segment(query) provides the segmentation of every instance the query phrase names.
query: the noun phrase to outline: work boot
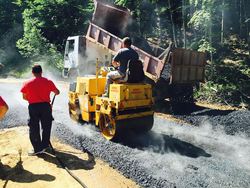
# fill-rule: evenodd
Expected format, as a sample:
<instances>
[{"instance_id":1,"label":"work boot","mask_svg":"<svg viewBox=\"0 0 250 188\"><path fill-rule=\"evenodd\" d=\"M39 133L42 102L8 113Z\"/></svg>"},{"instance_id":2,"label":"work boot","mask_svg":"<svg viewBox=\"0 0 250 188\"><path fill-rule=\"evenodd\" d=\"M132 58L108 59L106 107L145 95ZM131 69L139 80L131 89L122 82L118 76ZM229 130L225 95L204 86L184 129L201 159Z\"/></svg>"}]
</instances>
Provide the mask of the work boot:
<instances>
[{"instance_id":1,"label":"work boot","mask_svg":"<svg viewBox=\"0 0 250 188\"><path fill-rule=\"evenodd\" d=\"M47 147L43 149L44 154L45 153L48 153L53 154L54 152L52 148L51 147Z\"/></svg>"},{"instance_id":2,"label":"work boot","mask_svg":"<svg viewBox=\"0 0 250 188\"><path fill-rule=\"evenodd\" d=\"M43 153L45 151L43 150L35 152L36 151L32 150L28 152L28 156L35 156Z\"/></svg>"}]
</instances>

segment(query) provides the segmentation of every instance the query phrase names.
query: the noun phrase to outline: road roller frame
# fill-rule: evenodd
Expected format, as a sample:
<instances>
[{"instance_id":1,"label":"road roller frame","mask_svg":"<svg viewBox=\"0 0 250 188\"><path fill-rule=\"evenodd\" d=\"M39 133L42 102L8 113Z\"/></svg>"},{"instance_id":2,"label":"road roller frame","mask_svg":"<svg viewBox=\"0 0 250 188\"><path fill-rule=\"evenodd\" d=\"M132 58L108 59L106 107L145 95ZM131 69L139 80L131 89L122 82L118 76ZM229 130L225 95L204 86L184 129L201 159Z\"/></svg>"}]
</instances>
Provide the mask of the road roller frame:
<instances>
[{"instance_id":1,"label":"road roller frame","mask_svg":"<svg viewBox=\"0 0 250 188\"><path fill-rule=\"evenodd\" d=\"M104 92L106 81L107 68L105 72L97 66L97 72L95 76L78 77L75 83L70 84L69 99L69 113L72 119L78 121L89 122L93 123L100 128L102 135L109 140L115 140L120 138L128 132L132 131L138 133L149 131L153 125L153 116L154 112L152 110L153 102L151 85L144 83L121 83L123 84L115 83L111 84L109 90L109 97L100 97Z\"/></svg>"}]
</instances>

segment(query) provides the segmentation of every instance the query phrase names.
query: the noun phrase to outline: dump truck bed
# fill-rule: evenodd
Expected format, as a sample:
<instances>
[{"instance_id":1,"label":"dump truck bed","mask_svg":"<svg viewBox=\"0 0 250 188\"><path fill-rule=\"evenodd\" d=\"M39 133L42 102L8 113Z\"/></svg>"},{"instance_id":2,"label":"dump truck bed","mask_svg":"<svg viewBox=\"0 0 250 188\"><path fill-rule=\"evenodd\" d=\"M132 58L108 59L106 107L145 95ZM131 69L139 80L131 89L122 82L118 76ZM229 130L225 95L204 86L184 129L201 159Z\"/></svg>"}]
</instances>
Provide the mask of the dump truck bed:
<instances>
[{"instance_id":1,"label":"dump truck bed","mask_svg":"<svg viewBox=\"0 0 250 188\"><path fill-rule=\"evenodd\" d=\"M144 71L147 77L148 77L156 82L161 78L165 79L165 80L169 79L171 83L189 83L204 82L204 72L206 60L205 53L188 50L180 48L167 49L158 57L151 55L143 50L135 46L131 46L136 50L140 57L143 62ZM105 30L98 26L93 23L90 23L86 37L87 40L92 42L99 46L108 50L113 56L121 48L122 44L122 39Z\"/></svg>"}]
</instances>

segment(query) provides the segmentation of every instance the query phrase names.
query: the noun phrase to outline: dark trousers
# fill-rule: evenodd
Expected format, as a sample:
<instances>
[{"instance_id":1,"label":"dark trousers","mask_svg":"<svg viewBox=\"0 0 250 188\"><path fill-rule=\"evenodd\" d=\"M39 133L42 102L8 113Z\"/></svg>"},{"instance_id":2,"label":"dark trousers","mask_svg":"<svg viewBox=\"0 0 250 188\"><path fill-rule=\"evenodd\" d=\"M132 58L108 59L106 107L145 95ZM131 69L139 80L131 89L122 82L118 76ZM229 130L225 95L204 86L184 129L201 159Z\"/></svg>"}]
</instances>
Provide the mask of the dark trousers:
<instances>
[{"instance_id":1,"label":"dark trousers","mask_svg":"<svg viewBox=\"0 0 250 188\"><path fill-rule=\"evenodd\" d=\"M29 114L30 118L28 124L30 129L29 130L29 134L30 140L35 152L41 151L43 149L49 146L51 130L52 123L53 119L52 115L52 111L51 107L49 103L37 103L33 104L30 104L28 108L29 110ZM42 137L41 139L40 130L40 122L41 124L42 133Z\"/></svg>"}]
</instances>

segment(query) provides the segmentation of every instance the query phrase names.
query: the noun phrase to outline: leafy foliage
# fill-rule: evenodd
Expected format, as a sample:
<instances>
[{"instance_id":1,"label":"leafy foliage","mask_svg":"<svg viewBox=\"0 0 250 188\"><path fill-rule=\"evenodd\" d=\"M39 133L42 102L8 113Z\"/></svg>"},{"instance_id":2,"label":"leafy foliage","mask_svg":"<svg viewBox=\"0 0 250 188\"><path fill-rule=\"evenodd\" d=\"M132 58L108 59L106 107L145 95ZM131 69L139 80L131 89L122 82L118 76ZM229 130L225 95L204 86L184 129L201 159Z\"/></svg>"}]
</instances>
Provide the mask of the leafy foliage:
<instances>
[{"instance_id":1,"label":"leafy foliage","mask_svg":"<svg viewBox=\"0 0 250 188\"><path fill-rule=\"evenodd\" d=\"M207 67L206 74L206 82L202 86L196 93L196 98L203 100L206 100L210 102L217 102L224 103L232 105L241 105L250 104L250 82L249 84L250 76L250 67L247 61L247 53L246 49L244 50L238 48L240 44L244 44L244 42L239 40L237 42L235 39L225 43L223 48L228 50L227 55L224 55L224 58L213 63L209 63ZM236 42L236 45L232 43Z\"/></svg>"},{"instance_id":2,"label":"leafy foliage","mask_svg":"<svg viewBox=\"0 0 250 188\"><path fill-rule=\"evenodd\" d=\"M38 0L34 1L29 1L19 2L19 6L24 6L26 7L23 12L24 26L24 37L17 41L17 46L21 54L25 57L39 59L44 59L58 68L62 68L63 57L61 52L62 52L64 47L63 45L68 36L73 35L79 35L83 33L85 29L93 7L91 3L86 2L81 5L82 1L76 0L65 1L59 0Z\"/></svg>"},{"instance_id":3,"label":"leafy foliage","mask_svg":"<svg viewBox=\"0 0 250 188\"><path fill-rule=\"evenodd\" d=\"M22 17L21 13L22 11L17 5L14 1L9 0L3 1L1 0L0 3L0 63L4 65L5 67L8 66L15 67L19 64L24 60L22 56L18 53L15 42L22 36L23 29L22 24ZM4 73L0 72L1 76L2 75Z\"/></svg>"}]
</instances>

